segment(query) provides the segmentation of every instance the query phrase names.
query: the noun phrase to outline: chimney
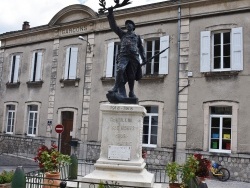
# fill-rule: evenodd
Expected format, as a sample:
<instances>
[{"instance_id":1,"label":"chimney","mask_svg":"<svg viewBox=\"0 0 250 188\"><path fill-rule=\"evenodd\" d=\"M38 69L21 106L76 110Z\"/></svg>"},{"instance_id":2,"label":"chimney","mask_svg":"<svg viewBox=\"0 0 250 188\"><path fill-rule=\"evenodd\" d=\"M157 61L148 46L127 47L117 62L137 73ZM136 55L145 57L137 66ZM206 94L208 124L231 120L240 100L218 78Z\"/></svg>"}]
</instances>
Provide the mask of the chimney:
<instances>
[{"instance_id":1,"label":"chimney","mask_svg":"<svg viewBox=\"0 0 250 188\"><path fill-rule=\"evenodd\" d=\"M22 26L22 30L26 30L30 28L29 22L25 21L24 21Z\"/></svg>"}]
</instances>

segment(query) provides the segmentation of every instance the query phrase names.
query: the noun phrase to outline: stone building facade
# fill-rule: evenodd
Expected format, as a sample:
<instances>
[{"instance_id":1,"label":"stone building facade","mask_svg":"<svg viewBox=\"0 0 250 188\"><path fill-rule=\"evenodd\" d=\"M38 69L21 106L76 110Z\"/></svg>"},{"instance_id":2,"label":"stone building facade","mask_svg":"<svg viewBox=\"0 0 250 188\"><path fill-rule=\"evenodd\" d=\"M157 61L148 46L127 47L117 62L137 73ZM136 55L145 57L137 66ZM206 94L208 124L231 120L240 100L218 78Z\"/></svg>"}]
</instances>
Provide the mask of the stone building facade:
<instances>
[{"instance_id":1,"label":"stone building facade","mask_svg":"<svg viewBox=\"0 0 250 188\"><path fill-rule=\"evenodd\" d=\"M249 181L250 177L249 163L250 155L249 118L247 113L250 109L248 99L250 91L246 87L250 77L250 68L248 64L250 57L248 52L250 41L248 35L250 31L249 16L250 4L249 0L184 0L180 1L168 1L126 9L116 10L114 14L118 25L125 29L124 24L125 20L130 19L136 23L136 33L140 35L148 58L168 46L170 48L159 57L153 60L143 68L143 77L135 86L135 92L139 99L139 104L145 107L148 115L144 118L143 148L148 151L147 163L163 165L174 158L182 163L188 155L198 152L209 158L220 162L230 169L232 178L236 180ZM57 124L64 124L64 130L62 134L61 148L64 153L77 153L79 158L98 158L101 131L99 107L101 103L107 103L106 93L114 85L115 65L115 60L120 39L111 31L105 14L99 14L84 5L71 5L58 12L47 25L36 27L27 26L26 21L23 30L4 33L0 35L2 45L0 49L0 123L2 135L10 135L14 137L28 137L34 139L44 139L47 144L58 140L58 135L54 129ZM85 39L79 40L79 35Z\"/></svg>"}]
</instances>

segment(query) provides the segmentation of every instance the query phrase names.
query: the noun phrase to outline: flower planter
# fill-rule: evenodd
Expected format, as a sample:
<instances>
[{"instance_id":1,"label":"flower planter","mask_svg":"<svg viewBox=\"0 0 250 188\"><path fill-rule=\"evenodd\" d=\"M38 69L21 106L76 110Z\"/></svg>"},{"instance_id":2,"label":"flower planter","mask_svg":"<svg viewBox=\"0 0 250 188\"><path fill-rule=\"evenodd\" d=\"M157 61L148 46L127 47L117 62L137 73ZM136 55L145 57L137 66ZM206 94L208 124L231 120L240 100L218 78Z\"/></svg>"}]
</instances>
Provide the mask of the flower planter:
<instances>
[{"instance_id":1,"label":"flower planter","mask_svg":"<svg viewBox=\"0 0 250 188\"><path fill-rule=\"evenodd\" d=\"M181 184L179 183L170 183L169 186L171 188L180 188Z\"/></svg>"},{"instance_id":2,"label":"flower planter","mask_svg":"<svg viewBox=\"0 0 250 188\"><path fill-rule=\"evenodd\" d=\"M53 173L46 172L45 175L44 183L43 188L55 188L60 186L60 182L62 182L58 179L60 179L60 172L55 172L57 173L53 172Z\"/></svg>"},{"instance_id":3,"label":"flower planter","mask_svg":"<svg viewBox=\"0 0 250 188\"><path fill-rule=\"evenodd\" d=\"M11 183L6 183L4 184L0 184L0 188L11 188Z\"/></svg>"}]
</instances>

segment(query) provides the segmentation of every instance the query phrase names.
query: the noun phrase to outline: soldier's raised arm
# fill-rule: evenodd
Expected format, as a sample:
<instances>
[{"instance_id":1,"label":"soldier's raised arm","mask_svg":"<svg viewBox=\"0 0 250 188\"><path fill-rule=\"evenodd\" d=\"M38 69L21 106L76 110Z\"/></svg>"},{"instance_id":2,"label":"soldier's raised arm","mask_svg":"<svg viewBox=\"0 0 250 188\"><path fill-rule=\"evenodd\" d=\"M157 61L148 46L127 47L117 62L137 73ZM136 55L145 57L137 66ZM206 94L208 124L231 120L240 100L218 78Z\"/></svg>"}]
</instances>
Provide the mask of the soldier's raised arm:
<instances>
[{"instance_id":1,"label":"soldier's raised arm","mask_svg":"<svg viewBox=\"0 0 250 188\"><path fill-rule=\"evenodd\" d=\"M113 13L113 7L109 7L111 8L108 8L108 15L107 15L110 27L119 37L120 38L121 38L124 32L117 26Z\"/></svg>"}]
</instances>

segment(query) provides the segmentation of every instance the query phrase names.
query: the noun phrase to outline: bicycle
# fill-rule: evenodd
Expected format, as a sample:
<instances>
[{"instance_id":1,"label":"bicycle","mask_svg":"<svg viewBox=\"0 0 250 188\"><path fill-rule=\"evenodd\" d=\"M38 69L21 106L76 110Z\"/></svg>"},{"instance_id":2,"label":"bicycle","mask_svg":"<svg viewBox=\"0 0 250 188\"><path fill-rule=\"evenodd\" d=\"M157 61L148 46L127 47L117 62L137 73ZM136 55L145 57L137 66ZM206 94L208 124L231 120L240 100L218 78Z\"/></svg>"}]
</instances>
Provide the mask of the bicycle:
<instances>
[{"instance_id":1,"label":"bicycle","mask_svg":"<svg viewBox=\"0 0 250 188\"><path fill-rule=\"evenodd\" d=\"M230 177L230 173L228 169L219 164L214 161L212 161L211 169L210 170L213 176L217 177L220 181L227 181Z\"/></svg>"}]
</instances>

